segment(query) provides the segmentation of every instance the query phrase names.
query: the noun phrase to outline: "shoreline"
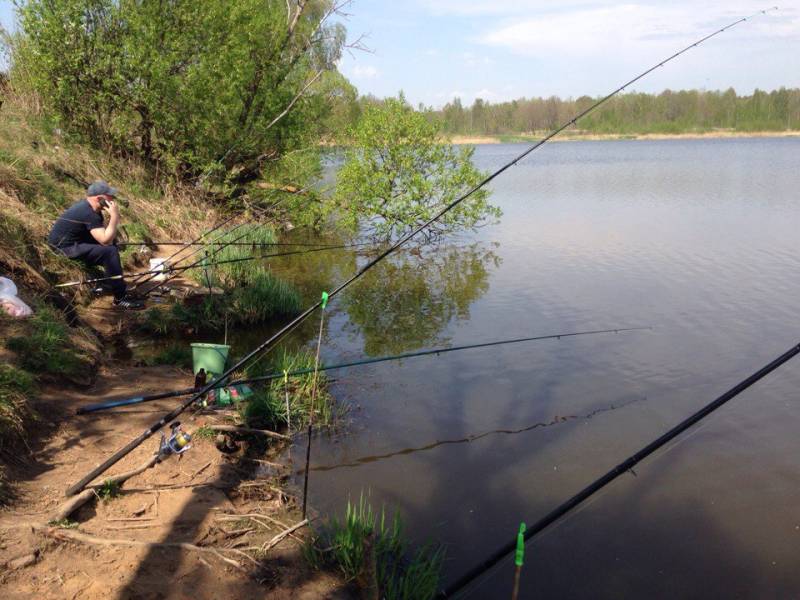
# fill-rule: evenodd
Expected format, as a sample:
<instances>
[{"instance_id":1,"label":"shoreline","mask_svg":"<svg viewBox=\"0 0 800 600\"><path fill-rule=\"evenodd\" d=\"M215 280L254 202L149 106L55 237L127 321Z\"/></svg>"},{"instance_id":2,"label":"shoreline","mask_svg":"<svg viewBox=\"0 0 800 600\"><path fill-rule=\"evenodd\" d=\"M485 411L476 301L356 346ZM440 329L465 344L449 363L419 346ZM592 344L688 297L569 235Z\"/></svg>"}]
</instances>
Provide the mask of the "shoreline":
<instances>
[{"instance_id":1,"label":"shoreline","mask_svg":"<svg viewBox=\"0 0 800 600\"><path fill-rule=\"evenodd\" d=\"M562 136L555 137L550 141L563 142L587 141L676 140L722 139L743 138L777 138L800 137L800 129L790 131L755 131L751 132L727 131L691 132L676 134L661 134L657 133L637 134L584 134L566 133ZM452 136L449 141L455 145L470 145L535 142L541 140L547 133L539 135L513 134L493 136L475 135L471 136L461 135Z\"/></svg>"}]
</instances>

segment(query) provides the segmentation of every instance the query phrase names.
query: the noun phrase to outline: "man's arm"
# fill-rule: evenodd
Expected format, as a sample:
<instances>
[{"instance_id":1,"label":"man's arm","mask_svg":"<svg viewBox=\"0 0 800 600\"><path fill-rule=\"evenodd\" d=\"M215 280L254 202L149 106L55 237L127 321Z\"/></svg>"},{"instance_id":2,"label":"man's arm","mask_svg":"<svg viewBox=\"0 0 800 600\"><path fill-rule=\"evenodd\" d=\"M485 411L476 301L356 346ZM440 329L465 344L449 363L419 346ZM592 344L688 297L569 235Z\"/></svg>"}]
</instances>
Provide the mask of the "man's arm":
<instances>
[{"instance_id":1,"label":"man's arm","mask_svg":"<svg viewBox=\"0 0 800 600\"><path fill-rule=\"evenodd\" d=\"M120 216L119 213L119 209L115 201L111 200L106 202L110 217L107 227L99 227L89 230L92 236L100 245L110 245L115 239Z\"/></svg>"}]
</instances>

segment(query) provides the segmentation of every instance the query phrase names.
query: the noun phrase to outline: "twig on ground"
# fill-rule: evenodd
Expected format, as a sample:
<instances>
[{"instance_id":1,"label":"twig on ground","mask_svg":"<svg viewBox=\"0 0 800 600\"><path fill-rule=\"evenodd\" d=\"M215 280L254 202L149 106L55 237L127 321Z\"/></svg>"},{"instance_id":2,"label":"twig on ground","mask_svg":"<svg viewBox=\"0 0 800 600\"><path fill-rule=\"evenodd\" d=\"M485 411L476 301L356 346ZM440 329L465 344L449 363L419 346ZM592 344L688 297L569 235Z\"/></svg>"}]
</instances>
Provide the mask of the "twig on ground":
<instances>
[{"instance_id":1,"label":"twig on ground","mask_svg":"<svg viewBox=\"0 0 800 600\"><path fill-rule=\"evenodd\" d=\"M296 530L308 525L309 519L305 519L280 533L259 547L249 547L248 550L256 550L263 554L264 553L275 546Z\"/></svg>"},{"instance_id":2,"label":"twig on ground","mask_svg":"<svg viewBox=\"0 0 800 600\"><path fill-rule=\"evenodd\" d=\"M45 526L34 526L39 531L49 537L59 540L76 542L86 544L106 546L122 546L151 548L175 548L213 554L226 563L240 570L244 570L240 563L226 557L218 550L212 547L202 547L184 542L148 542L136 540L108 539L91 536L80 532L54 528ZM244 554L234 550L229 550L240 554Z\"/></svg>"}]
</instances>

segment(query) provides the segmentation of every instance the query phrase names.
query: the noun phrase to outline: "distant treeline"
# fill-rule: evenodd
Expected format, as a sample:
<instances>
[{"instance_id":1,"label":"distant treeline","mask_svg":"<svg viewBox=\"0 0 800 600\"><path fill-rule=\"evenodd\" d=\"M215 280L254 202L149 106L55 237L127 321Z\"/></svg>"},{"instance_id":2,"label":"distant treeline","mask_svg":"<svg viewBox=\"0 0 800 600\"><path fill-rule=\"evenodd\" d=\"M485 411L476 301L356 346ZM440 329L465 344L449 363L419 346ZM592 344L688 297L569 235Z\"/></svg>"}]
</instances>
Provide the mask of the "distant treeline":
<instances>
[{"instance_id":1,"label":"distant treeline","mask_svg":"<svg viewBox=\"0 0 800 600\"><path fill-rule=\"evenodd\" d=\"M576 129L589 134L630 134L659 133L666 134L720 130L751 131L780 131L800 129L800 89L780 89L768 93L758 90L748 96L739 96L732 88L725 91L665 91L659 94L631 93L616 96L601 109L578 122ZM428 117L438 122L446 133L453 135L516 135L554 129L595 102L596 98L583 96L576 99L561 99L557 97L523 99L494 104L478 99L469 107L465 107L458 98L438 110L426 109Z\"/></svg>"}]
</instances>

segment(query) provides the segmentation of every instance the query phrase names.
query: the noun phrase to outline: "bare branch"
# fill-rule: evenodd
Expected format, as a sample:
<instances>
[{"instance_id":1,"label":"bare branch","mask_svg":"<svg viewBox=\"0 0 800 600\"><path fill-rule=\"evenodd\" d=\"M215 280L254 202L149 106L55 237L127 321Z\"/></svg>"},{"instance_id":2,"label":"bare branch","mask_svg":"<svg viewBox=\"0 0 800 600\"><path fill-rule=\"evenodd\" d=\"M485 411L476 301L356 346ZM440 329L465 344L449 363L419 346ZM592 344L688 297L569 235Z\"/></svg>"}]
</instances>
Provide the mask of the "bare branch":
<instances>
[{"instance_id":1,"label":"bare branch","mask_svg":"<svg viewBox=\"0 0 800 600\"><path fill-rule=\"evenodd\" d=\"M274 125L288 113L294 105L312 84L322 75L323 71L318 71L311 80L308 81L305 85L295 96L283 111L277 116L266 126L265 131L269 129Z\"/></svg>"}]
</instances>

